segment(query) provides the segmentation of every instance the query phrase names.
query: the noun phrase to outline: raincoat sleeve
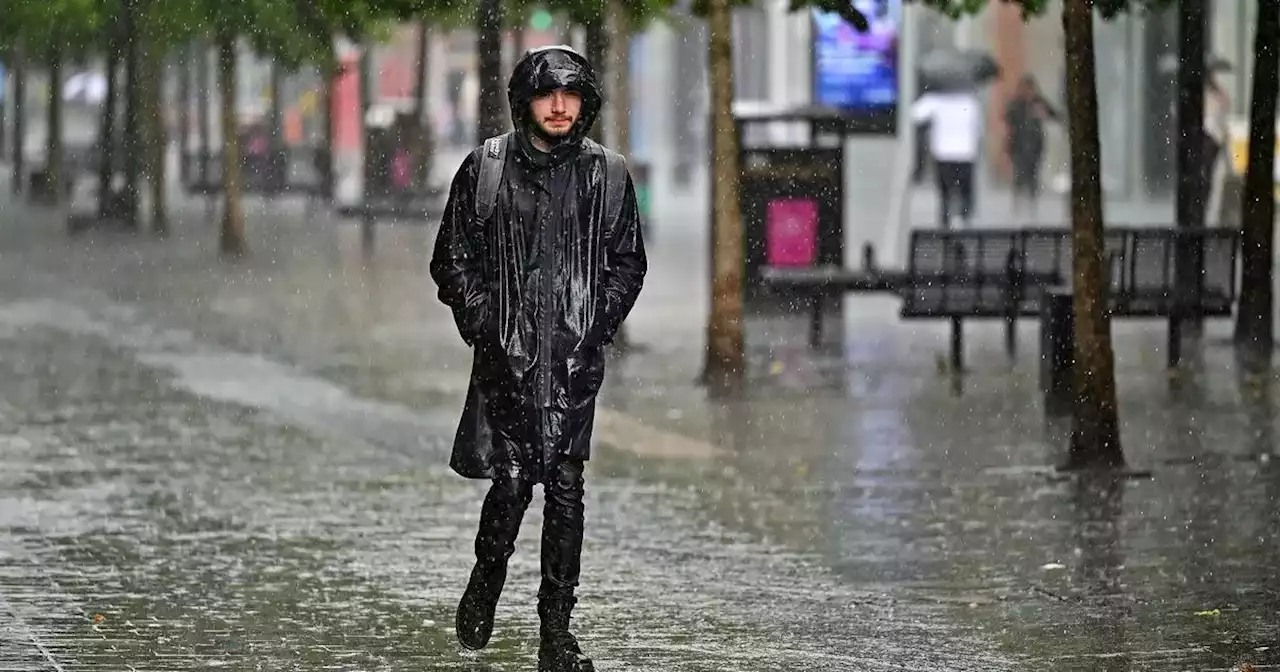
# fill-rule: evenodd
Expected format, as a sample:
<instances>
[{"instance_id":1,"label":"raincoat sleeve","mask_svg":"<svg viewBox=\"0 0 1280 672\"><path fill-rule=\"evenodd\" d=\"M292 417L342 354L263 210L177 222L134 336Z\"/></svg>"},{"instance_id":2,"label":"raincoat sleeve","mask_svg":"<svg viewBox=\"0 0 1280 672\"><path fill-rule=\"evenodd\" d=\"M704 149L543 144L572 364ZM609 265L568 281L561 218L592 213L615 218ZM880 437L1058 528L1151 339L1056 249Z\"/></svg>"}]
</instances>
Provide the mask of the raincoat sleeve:
<instances>
[{"instance_id":1,"label":"raincoat sleeve","mask_svg":"<svg viewBox=\"0 0 1280 672\"><path fill-rule=\"evenodd\" d=\"M453 180L439 228L430 265L430 275L437 284L439 299L451 309L460 335L468 345L473 345L482 333L488 316L488 300L482 275L481 258L478 253L480 242L479 230L474 221L474 201L477 187L479 159L474 151L463 162Z\"/></svg>"},{"instance_id":2,"label":"raincoat sleeve","mask_svg":"<svg viewBox=\"0 0 1280 672\"><path fill-rule=\"evenodd\" d=\"M920 124L931 121L936 111L935 101L934 97L928 94L924 94L911 105L910 110L910 116L915 123Z\"/></svg>"},{"instance_id":3,"label":"raincoat sleeve","mask_svg":"<svg viewBox=\"0 0 1280 672\"><path fill-rule=\"evenodd\" d=\"M634 185L628 173L622 208L617 220L606 234L606 268L604 277L606 298L603 343L609 344L638 299L647 269L647 261Z\"/></svg>"}]
</instances>

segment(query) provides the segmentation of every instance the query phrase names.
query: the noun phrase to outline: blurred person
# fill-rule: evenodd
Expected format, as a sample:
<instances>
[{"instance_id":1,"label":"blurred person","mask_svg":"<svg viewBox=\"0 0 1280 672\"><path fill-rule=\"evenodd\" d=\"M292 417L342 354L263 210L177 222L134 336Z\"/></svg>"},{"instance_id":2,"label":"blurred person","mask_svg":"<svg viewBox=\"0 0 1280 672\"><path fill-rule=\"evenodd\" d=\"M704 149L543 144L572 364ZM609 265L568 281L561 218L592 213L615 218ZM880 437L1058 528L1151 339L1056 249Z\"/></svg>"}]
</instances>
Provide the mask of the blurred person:
<instances>
[{"instance_id":1,"label":"blurred person","mask_svg":"<svg viewBox=\"0 0 1280 672\"><path fill-rule=\"evenodd\" d=\"M538 610L540 621L539 672L585 672L595 670L569 629L579 575L584 519L584 463L589 457L595 403L605 372L604 347L612 341L640 293L647 266L634 188L621 157L586 138L601 109L602 97L594 71L585 58L567 46L554 46L528 50L515 67L507 90L514 131L488 140L467 156L453 180L430 266L441 300L451 308L461 337L473 348L471 384L453 447L451 466L460 476L492 480L482 507L475 545L476 562L456 614L457 635L462 646L472 650L486 647L521 522L537 484L543 485L545 497Z\"/></svg>"},{"instance_id":2,"label":"blurred person","mask_svg":"<svg viewBox=\"0 0 1280 672\"><path fill-rule=\"evenodd\" d=\"M1041 187L1040 172L1043 159L1045 140L1044 121L1061 121L1060 115L1043 97L1033 76L1028 73L1020 79L1014 94L1006 107L1005 118L1008 133L1007 148L1013 174L1012 196L1014 213L1026 212L1034 215Z\"/></svg>"},{"instance_id":3,"label":"blurred person","mask_svg":"<svg viewBox=\"0 0 1280 672\"><path fill-rule=\"evenodd\" d=\"M1215 169L1227 136L1228 117L1231 111L1229 95L1218 81L1215 68L1209 67L1205 72L1204 133L1200 187L1202 191L1200 201L1205 209L1210 207L1209 201L1213 188L1213 180Z\"/></svg>"},{"instance_id":4,"label":"blurred person","mask_svg":"<svg viewBox=\"0 0 1280 672\"><path fill-rule=\"evenodd\" d=\"M982 118L981 107L976 92L970 90L926 91L912 106L910 112L914 124L928 124L929 153L932 158L940 200L940 228L949 229L956 213L967 228L971 224L974 202L974 170L980 147Z\"/></svg>"}]
</instances>

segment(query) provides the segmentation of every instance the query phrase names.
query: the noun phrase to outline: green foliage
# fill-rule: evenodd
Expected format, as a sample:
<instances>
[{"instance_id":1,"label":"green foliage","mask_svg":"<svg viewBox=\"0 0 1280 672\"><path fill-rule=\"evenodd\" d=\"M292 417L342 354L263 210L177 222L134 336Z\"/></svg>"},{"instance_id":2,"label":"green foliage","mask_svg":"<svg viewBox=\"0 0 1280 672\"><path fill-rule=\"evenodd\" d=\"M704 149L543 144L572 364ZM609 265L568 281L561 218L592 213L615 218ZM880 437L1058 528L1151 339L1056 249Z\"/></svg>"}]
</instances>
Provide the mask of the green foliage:
<instances>
[{"instance_id":1,"label":"green foliage","mask_svg":"<svg viewBox=\"0 0 1280 672\"><path fill-rule=\"evenodd\" d=\"M1018 6L1021 10L1024 18L1043 15L1051 4L1050 0L907 0L930 8L954 19L979 13L991 2L997 1ZM1126 13L1134 14L1162 9L1175 4L1178 0L1090 0L1095 10L1106 20ZM866 31L869 25L866 18L854 8L849 0L790 0L790 11L812 8L838 13L858 31ZM704 9L706 0L698 0Z\"/></svg>"},{"instance_id":2,"label":"green foliage","mask_svg":"<svg viewBox=\"0 0 1280 672\"><path fill-rule=\"evenodd\" d=\"M139 28L163 50L192 40L230 35L247 39L257 50L277 58L289 67L307 62L333 63L333 36L342 34L356 41L376 40L387 35L392 24L409 20L423 20L436 25L458 25L471 9L470 3L452 3L447 0L188 0L181 2L170 0L6 0L0 15L0 52L15 46L20 38L25 45L54 45L63 47L71 57L86 56L102 47L104 31L119 27L127 5L138 11Z\"/></svg>"},{"instance_id":3,"label":"green foliage","mask_svg":"<svg viewBox=\"0 0 1280 672\"><path fill-rule=\"evenodd\" d=\"M694 15L700 17L706 17L709 10L709 0L693 0L691 4L691 10ZM752 6L756 4L754 0L729 0L729 5L732 7ZM809 6L809 3L804 0L792 0L791 7L792 11Z\"/></svg>"},{"instance_id":4,"label":"green foliage","mask_svg":"<svg viewBox=\"0 0 1280 672\"><path fill-rule=\"evenodd\" d=\"M514 0L504 3L508 25L524 24L536 9L543 8L555 14L563 14L570 22L581 25L589 25L602 21L608 0ZM620 4L632 28L640 28L653 21L667 16L675 4L675 0L621 0Z\"/></svg>"},{"instance_id":5,"label":"green foliage","mask_svg":"<svg viewBox=\"0 0 1280 672\"><path fill-rule=\"evenodd\" d=\"M1103 18L1110 19L1122 14L1130 14L1156 10L1175 4L1177 0L1090 0L1093 7ZM953 18L975 14L981 11L991 0L915 0L922 4ZM1019 6L1024 18L1043 15L1051 5L1050 0L998 0L1002 2Z\"/></svg>"},{"instance_id":6,"label":"green foliage","mask_svg":"<svg viewBox=\"0 0 1280 672\"><path fill-rule=\"evenodd\" d=\"M87 47L101 30L103 13L101 0L8 0L0 14L0 51L15 46L20 39L26 46L29 57L40 58L40 54L32 50L38 48L60 48L67 57L75 59L88 55Z\"/></svg>"}]
</instances>

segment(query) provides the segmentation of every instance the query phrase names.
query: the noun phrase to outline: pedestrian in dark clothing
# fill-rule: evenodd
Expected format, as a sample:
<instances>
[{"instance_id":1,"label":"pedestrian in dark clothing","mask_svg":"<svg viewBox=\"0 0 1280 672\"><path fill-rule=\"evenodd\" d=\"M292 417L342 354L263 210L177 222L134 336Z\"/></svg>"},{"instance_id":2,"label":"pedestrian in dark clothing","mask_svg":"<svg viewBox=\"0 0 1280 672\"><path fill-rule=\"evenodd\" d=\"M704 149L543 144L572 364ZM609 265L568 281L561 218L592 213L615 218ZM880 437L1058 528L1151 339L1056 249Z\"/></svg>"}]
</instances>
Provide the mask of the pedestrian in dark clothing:
<instances>
[{"instance_id":1,"label":"pedestrian in dark clothing","mask_svg":"<svg viewBox=\"0 0 1280 672\"><path fill-rule=\"evenodd\" d=\"M528 50L513 70L508 90L514 132L489 140L465 159L452 183L430 267L442 301L451 308L461 337L474 348L470 387L453 448L451 467L463 476L493 481L481 511L475 546L477 560L457 611L457 636L464 647L477 650L487 644L519 528L536 483L544 486L545 500L538 609L540 620L539 672L581 672L595 669L568 628L578 582L584 518L584 462L588 459L596 398L605 374L604 347L610 343L638 297L647 266L633 185L620 156L585 138L603 104L593 69L584 57L565 46Z\"/></svg>"},{"instance_id":2,"label":"pedestrian in dark clothing","mask_svg":"<svg viewBox=\"0 0 1280 672\"><path fill-rule=\"evenodd\" d=\"M1013 97L1006 107L1005 119L1008 132L1007 148L1012 166L1013 178L1012 196L1014 213L1026 212L1034 214L1041 186L1040 173L1044 150L1044 121L1049 120L1059 121L1060 117L1041 95L1034 78L1027 74L1020 81Z\"/></svg>"}]
</instances>

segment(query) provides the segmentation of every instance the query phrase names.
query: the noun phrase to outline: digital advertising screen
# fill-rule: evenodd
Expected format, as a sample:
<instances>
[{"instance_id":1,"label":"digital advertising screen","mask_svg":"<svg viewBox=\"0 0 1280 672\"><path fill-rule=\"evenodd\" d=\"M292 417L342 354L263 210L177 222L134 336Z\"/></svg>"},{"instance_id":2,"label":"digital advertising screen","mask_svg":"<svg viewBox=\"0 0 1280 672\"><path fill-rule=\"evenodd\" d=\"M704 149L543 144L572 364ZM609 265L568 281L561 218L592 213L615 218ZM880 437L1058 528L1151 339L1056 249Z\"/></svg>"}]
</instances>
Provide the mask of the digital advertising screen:
<instances>
[{"instance_id":1,"label":"digital advertising screen","mask_svg":"<svg viewBox=\"0 0 1280 672\"><path fill-rule=\"evenodd\" d=\"M811 10L813 25L813 100L815 104L840 109L850 116L851 131L894 133L899 90L898 73L898 41L902 15L902 0L852 0L852 5L866 16L871 26L867 33L859 33L836 13Z\"/></svg>"}]
</instances>

